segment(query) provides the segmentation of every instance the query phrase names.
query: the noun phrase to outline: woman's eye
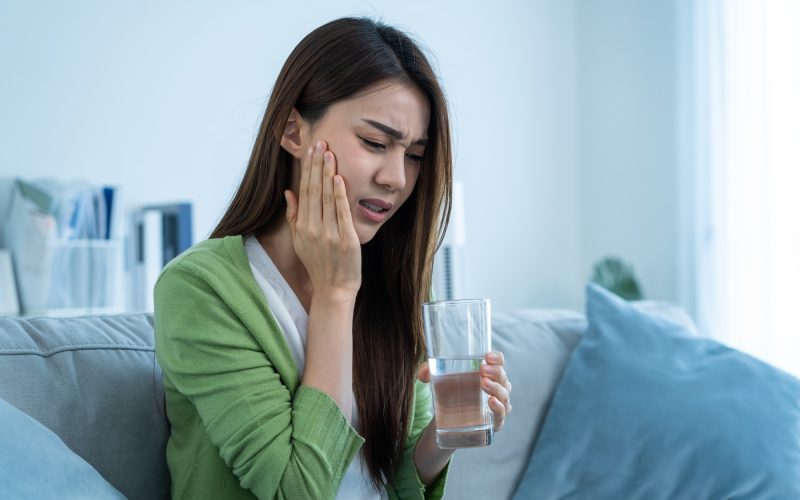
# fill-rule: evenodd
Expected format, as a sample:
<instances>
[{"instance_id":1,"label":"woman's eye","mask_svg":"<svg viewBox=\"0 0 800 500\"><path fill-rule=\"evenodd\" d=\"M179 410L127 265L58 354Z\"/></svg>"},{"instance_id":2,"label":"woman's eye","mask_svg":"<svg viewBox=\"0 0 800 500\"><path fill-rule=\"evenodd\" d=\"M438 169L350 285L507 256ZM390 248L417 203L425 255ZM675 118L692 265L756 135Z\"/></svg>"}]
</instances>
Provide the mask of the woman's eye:
<instances>
[{"instance_id":1,"label":"woman's eye","mask_svg":"<svg viewBox=\"0 0 800 500\"><path fill-rule=\"evenodd\" d=\"M374 149L377 149L382 150L386 147L382 144L368 140L369 139L362 138L362 141L368 146Z\"/></svg>"},{"instance_id":2,"label":"woman's eye","mask_svg":"<svg viewBox=\"0 0 800 500\"><path fill-rule=\"evenodd\" d=\"M410 159L418 163L421 163L423 159L423 157L419 155L414 155L410 154L408 155L407 155Z\"/></svg>"}]
</instances>

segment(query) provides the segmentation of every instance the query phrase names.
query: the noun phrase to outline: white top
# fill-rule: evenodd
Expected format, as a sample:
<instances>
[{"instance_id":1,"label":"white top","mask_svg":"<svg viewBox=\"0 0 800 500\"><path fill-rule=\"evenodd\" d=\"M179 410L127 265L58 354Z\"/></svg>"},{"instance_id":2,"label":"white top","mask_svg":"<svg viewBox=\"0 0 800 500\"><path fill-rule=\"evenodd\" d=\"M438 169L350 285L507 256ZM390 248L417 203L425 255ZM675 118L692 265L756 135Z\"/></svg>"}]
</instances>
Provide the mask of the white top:
<instances>
[{"instance_id":1,"label":"white top","mask_svg":"<svg viewBox=\"0 0 800 500\"><path fill-rule=\"evenodd\" d=\"M284 335L298 370L298 377L302 379L305 363L305 353L308 322L308 315L294 292L288 284L258 240L253 235L245 237L245 249L254 278L264 293L267 305L272 312ZM375 490L365 466L362 461L362 454L359 450L345 473L337 494L337 499L348 500L376 500L382 498L381 493ZM353 410L351 422L354 428L359 432L355 399L353 399Z\"/></svg>"}]
</instances>

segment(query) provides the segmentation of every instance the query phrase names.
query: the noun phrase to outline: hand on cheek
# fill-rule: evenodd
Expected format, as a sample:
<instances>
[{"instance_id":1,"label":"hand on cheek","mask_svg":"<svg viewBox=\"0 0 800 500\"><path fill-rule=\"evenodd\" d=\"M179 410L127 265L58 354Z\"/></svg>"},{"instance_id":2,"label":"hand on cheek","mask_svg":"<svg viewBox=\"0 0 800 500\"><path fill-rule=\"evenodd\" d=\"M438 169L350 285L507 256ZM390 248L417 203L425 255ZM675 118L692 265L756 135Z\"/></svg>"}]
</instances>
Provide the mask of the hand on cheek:
<instances>
[{"instance_id":1,"label":"hand on cheek","mask_svg":"<svg viewBox=\"0 0 800 500\"><path fill-rule=\"evenodd\" d=\"M353 224L343 179L336 172L336 160L323 141L319 141L314 148L310 148L301 162L301 177L297 195L290 190L284 192L287 204L286 216L292 228L292 240L295 251L308 272L315 292L334 293L343 290L354 294L361 286L361 254L360 245Z\"/></svg>"}]
</instances>

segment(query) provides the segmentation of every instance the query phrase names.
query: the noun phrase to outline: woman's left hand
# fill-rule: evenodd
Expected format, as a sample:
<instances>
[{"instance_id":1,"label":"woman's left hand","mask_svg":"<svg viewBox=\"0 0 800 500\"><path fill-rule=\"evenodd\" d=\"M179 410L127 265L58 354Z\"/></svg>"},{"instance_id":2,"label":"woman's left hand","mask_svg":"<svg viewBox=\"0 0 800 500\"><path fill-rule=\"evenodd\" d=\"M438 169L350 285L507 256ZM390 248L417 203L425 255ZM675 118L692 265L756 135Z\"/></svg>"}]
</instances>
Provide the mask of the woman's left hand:
<instances>
[{"instance_id":1,"label":"woman's left hand","mask_svg":"<svg viewBox=\"0 0 800 500\"><path fill-rule=\"evenodd\" d=\"M510 397L512 389L512 385L507 376L504 366L504 357L502 352L498 351L486 353L485 357L486 363L481 365L480 371L481 375L481 387L489 396L488 404L493 413L494 421L494 431L496 432L501 430L504 424L505 418L511 413L512 409Z\"/></svg>"}]
</instances>

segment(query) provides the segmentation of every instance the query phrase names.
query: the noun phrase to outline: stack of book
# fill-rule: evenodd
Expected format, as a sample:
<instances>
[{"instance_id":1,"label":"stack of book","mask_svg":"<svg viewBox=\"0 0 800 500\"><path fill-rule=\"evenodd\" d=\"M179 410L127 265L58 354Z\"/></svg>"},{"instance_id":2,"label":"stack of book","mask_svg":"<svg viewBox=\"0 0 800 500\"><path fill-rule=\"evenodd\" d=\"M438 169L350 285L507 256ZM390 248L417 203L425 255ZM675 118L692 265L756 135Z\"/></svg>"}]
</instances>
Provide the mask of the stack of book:
<instances>
[{"instance_id":1,"label":"stack of book","mask_svg":"<svg viewBox=\"0 0 800 500\"><path fill-rule=\"evenodd\" d=\"M193 244L192 229L192 205L188 201L170 204L146 206L134 213L133 222L133 246L131 271L132 283L132 294L130 306L132 310L153 312L153 289L157 279L165 265Z\"/></svg>"},{"instance_id":2,"label":"stack of book","mask_svg":"<svg viewBox=\"0 0 800 500\"><path fill-rule=\"evenodd\" d=\"M94 186L83 180L42 179L33 181L18 178L14 180L8 213L3 223L4 239L13 263L20 312L24 314L66 315L122 311L124 302L122 295L122 234L118 188L113 186ZM6 289L11 289L6 279Z\"/></svg>"}]
</instances>

